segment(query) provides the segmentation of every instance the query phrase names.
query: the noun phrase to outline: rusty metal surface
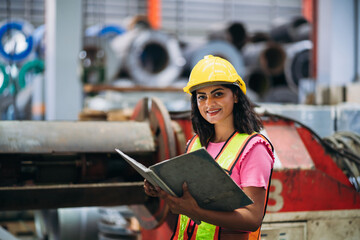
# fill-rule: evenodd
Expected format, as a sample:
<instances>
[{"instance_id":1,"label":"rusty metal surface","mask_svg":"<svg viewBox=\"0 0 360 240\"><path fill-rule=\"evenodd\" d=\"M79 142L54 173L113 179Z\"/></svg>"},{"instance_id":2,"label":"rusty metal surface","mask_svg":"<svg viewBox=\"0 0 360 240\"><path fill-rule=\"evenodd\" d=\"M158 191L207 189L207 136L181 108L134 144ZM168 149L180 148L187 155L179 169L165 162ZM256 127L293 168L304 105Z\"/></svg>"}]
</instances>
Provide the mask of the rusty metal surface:
<instances>
[{"instance_id":1,"label":"rusty metal surface","mask_svg":"<svg viewBox=\"0 0 360 240\"><path fill-rule=\"evenodd\" d=\"M136 121L147 121L155 137L155 141L157 148L158 162L177 156L176 149L176 145L175 136L170 116L166 108L159 98L154 97L152 98L145 98L139 101L136 106L133 114L132 119Z\"/></svg>"},{"instance_id":2,"label":"rusty metal surface","mask_svg":"<svg viewBox=\"0 0 360 240\"><path fill-rule=\"evenodd\" d=\"M175 130L168 112L166 108L159 98L153 97L155 98L144 98L138 102L134 109L132 119L138 121L145 121L149 122L150 127L155 137L154 141L155 141L157 148L157 162L159 162L174 157L179 154L177 151L177 144L175 136ZM158 227L164 222L168 214L169 210L163 200L156 199L157 203L152 205L151 208L156 210L149 214L152 216L148 216L145 210L148 206L150 209L149 203L145 204L145 206L133 206L132 209L137 217L140 221L141 226L147 229L150 229Z\"/></svg>"},{"instance_id":3,"label":"rusty metal surface","mask_svg":"<svg viewBox=\"0 0 360 240\"><path fill-rule=\"evenodd\" d=\"M95 184L87 184L40 186L8 187L0 187L0 211L17 210L43 209L75 207L94 206L115 206L133 204L144 204L147 198L143 190L143 182L135 182L131 183L117 183Z\"/></svg>"},{"instance_id":4,"label":"rusty metal surface","mask_svg":"<svg viewBox=\"0 0 360 240\"><path fill-rule=\"evenodd\" d=\"M155 152L155 145L148 122L109 122L91 121L87 122L67 121L0 121L0 153L112 153L116 147L122 149L126 152Z\"/></svg>"}]
</instances>

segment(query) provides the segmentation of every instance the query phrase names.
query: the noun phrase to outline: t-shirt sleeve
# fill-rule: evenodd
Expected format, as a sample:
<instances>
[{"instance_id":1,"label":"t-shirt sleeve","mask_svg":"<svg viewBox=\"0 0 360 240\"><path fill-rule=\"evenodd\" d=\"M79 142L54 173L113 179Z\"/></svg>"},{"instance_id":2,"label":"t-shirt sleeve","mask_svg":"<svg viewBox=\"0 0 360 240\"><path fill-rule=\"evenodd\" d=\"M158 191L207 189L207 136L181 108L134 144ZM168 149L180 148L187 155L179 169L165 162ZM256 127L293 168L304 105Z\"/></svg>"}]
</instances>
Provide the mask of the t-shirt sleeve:
<instances>
[{"instance_id":1,"label":"t-shirt sleeve","mask_svg":"<svg viewBox=\"0 0 360 240\"><path fill-rule=\"evenodd\" d=\"M269 179L274 162L274 156L272 152L269 148L269 143L268 143L260 137L255 137L249 142L236 165L231 176L233 179L241 188L246 187L263 187L266 189L268 186Z\"/></svg>"}]
</instances>

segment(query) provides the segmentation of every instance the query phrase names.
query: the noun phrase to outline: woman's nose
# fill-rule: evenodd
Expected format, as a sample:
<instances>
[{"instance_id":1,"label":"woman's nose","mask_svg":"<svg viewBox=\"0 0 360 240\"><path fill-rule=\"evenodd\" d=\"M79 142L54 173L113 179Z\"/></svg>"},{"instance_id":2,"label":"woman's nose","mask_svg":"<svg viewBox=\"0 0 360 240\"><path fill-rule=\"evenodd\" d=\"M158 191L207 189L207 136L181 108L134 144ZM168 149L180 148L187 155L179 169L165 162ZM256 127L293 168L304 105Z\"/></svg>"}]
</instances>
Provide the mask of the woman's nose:
<instances>
[{"instance_id":1,"label":"woman's nose","mask_svg":"<svg viewBox=\"0 0 360 240\"><path fill-rule=\"evenodd\" d=\"M212 104L214 99L210 96L208 96L206 100L206 104L209 105L211 105Z\"/></svg>"}]
</instances>

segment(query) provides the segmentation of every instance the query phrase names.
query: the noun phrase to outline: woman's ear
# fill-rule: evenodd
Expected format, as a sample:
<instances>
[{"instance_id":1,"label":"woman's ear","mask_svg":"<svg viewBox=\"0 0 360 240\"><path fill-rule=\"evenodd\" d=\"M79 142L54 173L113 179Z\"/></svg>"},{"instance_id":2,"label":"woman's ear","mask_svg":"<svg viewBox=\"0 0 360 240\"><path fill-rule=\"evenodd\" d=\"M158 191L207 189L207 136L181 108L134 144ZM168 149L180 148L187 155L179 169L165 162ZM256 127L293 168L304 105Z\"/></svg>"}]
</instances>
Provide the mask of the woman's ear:
<instances>
[{"instance_id":1,"label":"woman's ear","mask_svg":"<svg viewBox=\"0 0 360 240\"><path fill-rule=\"evenodd\" d=\"M237 94L239 93L234 93L234 103L238 103L238 95Z\"/></svg>"}]
</instances>

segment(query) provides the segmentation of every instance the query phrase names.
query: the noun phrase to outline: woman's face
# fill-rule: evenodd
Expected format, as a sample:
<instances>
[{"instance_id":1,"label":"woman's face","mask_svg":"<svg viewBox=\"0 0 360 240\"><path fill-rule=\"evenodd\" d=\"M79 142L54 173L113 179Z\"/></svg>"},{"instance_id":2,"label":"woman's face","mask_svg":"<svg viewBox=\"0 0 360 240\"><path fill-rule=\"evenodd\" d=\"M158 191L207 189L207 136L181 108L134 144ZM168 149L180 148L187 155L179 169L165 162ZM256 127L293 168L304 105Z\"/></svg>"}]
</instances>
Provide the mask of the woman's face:
<instances>
[{"instance_id":1,"label":"woman's face","mask_svg":"<svg viewBox=\"0 0 360 240\"><path fill-rule=\"evenodd\" d=\"M229 124L229 126L233 126L233 107L235 102L237 102L236 96L233 94L232 90L221 85L212 86L201 88L196 91L197 105L199 109L200 113L205 120L212 124Z\"/></svg>"}]
</instances>

